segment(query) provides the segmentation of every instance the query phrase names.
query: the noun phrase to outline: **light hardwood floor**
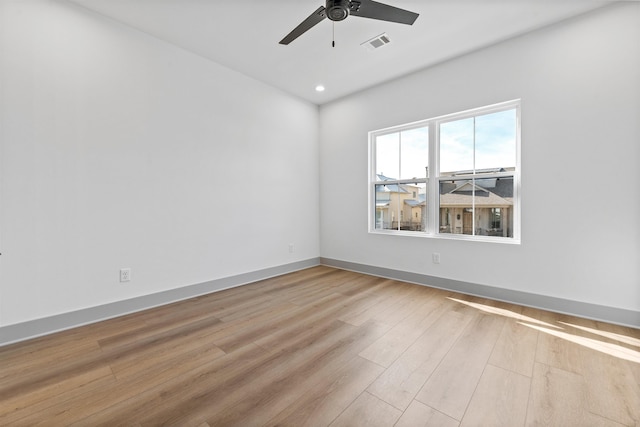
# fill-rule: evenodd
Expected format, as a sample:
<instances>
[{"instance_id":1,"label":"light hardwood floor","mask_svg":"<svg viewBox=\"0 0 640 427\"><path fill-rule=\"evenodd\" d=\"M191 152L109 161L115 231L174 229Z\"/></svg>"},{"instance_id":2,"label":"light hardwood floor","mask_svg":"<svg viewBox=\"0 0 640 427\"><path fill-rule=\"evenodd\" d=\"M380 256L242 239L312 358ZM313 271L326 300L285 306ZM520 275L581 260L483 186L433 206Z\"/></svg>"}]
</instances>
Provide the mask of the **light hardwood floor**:
<instances>
[{"instance_id":1,"label":"light hardwood floor","mask_svg":"<svg viewBox=\"0 0 640 427\"><path fill-rule=\"evenodd\" d=\"M518 426L640 426L640 330L612 325L321 266L29 341L0 348L0 425L91 426L146 425L207 426Z\"/></svg>"}]
</instances>

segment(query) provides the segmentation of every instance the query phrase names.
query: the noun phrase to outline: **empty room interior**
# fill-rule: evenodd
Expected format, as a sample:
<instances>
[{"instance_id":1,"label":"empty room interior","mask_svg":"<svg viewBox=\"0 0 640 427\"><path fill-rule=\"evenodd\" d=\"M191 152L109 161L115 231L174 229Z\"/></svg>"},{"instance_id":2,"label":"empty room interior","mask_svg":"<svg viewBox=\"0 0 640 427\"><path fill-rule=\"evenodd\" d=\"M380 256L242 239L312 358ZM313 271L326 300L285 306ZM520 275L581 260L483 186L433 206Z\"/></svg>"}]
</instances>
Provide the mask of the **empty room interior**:
<instances>
[{"instance_id":1,"label":"empty room interior","mask_svg":"<svg viewBox=\"0 0 640 427\"><path fill-rule=\"evenodd\" d=\"M0 0L0 425L153 426L640 426L640 1L580 0L391 0L385 1L289 0L229 2L217 0Z\"/></svg>"}]
</instances>

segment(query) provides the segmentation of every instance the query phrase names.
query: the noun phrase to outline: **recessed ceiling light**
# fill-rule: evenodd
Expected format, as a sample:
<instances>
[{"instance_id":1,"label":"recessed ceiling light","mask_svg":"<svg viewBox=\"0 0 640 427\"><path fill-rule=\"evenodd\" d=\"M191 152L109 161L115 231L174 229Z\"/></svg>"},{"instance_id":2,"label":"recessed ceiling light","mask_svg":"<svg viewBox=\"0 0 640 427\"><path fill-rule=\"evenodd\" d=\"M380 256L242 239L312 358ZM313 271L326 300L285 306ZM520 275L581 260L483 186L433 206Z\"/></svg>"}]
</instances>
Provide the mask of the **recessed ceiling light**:
<instances>
[{"instance_id":1,"label":"recessed ceiling light","mask_svg":"<svg viewBox=\"0 0 640 427\"><path fill-rule=\"evenodd\" d=\"M315 89L317 92L321 92L325 91L325 87L322 85L317 85L315 88Z\"/></svg>"}]
</instances>

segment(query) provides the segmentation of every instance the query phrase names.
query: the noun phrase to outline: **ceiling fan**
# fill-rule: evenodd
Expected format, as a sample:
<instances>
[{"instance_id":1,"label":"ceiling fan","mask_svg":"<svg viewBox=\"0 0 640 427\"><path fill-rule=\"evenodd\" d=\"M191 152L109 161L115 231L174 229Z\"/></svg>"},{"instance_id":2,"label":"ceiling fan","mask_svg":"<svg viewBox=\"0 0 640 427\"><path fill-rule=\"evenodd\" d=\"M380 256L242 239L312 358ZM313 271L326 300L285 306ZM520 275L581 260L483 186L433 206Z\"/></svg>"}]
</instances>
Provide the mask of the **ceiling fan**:
<instances>
[{"instance_id":1,"label":"ceiling fan","mask_svg":"<svg viewBox=\"0 0 640 427\"><path fill-rule=\"evenodd\" d=\"M321 6L278 43L287 45L326 18L332 21L341 21L345 19L350 15L367 18L411 25L415 22L419 14L385 4L370 0L360 0L356 1L342 0L326 0L326 6Z\"/></svg>"}]
</instances>

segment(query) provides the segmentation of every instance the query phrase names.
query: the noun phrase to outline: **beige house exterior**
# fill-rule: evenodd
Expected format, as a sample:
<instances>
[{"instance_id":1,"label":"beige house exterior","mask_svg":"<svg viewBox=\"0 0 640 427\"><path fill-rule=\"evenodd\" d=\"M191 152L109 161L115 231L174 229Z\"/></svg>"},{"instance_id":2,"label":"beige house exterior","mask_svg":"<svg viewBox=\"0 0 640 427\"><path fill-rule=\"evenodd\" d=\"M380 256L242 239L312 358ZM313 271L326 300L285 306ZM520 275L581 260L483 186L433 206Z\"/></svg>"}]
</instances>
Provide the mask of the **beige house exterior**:
<instances>
[{"instance_id":1,"label":"beige house exterior","mask_svg":"<svg viewBox=\"0 0 640 427\"><path fill-rule=\"evenodd\" d=\"M488 179L443 181L440 185L439 233L513 237L513 177ZM390 178L378 175L379 181L376 185L376 206L375 229L386 229L420 231L426 229L426 206L424 189L417 185L405 184L384 184L384 181L394 181Z\"/></svg>"},{"instance_id":2,"label":"beige house exterior","mask_svg":"<svg viewBox=\"0 0 640 427\"><path fill-rule=\"evenodd\" d=\"M493 236L512 237L513 223L513 197L503 197L493 192L489 189L475 184L469 181L457 185L452 191L440 192L440 210L439 233L486 235Z\"/></svg>"},{"instance_id":3,"label":"beige house exterior","mask_svg":"<svg viewBox=\"0 0 640 427\"><path fill-rule=\"evenodd\" d=\"M416 231L424 230L423 220L426 220L425 211L425 199L423 191L418 185L404 184L387 184L381 183L376 185L376 229L402 229ZM384 181L390 179L378 174L379 181Z\"/></svg>"}]
</instances>

